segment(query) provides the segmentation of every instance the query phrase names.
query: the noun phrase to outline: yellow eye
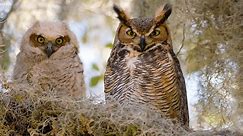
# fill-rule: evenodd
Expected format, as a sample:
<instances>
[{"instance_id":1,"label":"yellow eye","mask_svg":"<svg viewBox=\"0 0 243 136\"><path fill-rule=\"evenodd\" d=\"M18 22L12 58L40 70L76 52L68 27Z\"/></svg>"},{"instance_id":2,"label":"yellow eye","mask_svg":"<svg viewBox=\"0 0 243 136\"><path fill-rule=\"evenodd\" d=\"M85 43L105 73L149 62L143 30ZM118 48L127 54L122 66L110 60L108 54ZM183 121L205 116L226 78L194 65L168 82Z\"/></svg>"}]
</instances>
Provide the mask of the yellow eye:
<instances>
[{"instance_id":1,"label":"yellow eye","mask_svg":"<svg viewBox=\"0 0 243 136\"><path fill-rule=\"evenodd\" d=\"M155 30L149 35L154 36L158 36L160 34L160 30Z\"/></svg>"},{"instance_id":2,"label":"yellow eye","mask_svg":"<svg viewBox=\"0 0 243 136\"><path fill-rule=\"evenodd\" d=\"M130 29L126 31L126 34L132 37L135 37L136 35L137 34Z\"/></svg>"},{"instance_id":3,"label":"yellow eye","mask_svg":"<svg viewBox=\"0 0 243 136\"><path fill-rule=\"evenodd\" d=\"M37 38L37 42L41 44L43 44L45 42L45 38L43 36L39 35Z\"/></svg>"},{"instance_id":4,"label":"yellow eye","mask_svg":"<svg viewBox=\"0 0 243 136\"><path fill-rule=\"evenodd\" d=\"M58 38L55 40L55 41L57 45L62 45L64 41L62 37Z\"/></svg>"}]
</instances>

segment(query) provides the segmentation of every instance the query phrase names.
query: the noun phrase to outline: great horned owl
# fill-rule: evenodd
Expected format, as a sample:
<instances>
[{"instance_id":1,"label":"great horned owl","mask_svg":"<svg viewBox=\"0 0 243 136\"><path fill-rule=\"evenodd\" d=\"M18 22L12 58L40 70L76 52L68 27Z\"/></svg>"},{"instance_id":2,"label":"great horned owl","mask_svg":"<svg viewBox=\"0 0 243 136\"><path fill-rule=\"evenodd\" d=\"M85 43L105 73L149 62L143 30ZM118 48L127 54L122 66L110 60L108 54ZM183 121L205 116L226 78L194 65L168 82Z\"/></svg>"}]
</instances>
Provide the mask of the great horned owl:
<instances>
[{"instance_id":1,"label":"great horned owl","mask_svg":"<svg viewBox=\"0 0 243 136\"><path fill-rule=\"evenodd\" d=\"M62 22L36 22L25 34L21 42L19 55L17 55L17 59L13 74L13 79L18 83L26 83L32 86L41 88L41 90L54 92L59 96L71 96L77 98L85 95L85 86L83 72L83 65L78 55L78 43L74 33L70 31L70 30L66 24Z\"/></svg>"},{"instance_id":2,"label":"great horned owl","mask_svg":"<svg viewBox=\"0 0 243 136\"><path fill-rule=\"evenodd\" d=\"M113 9L117 13L120 23L117 29L112 51L111 52L106 69L105 76L105 92L106 100L112 99L118 101L119 103L123 103L127 101L137 103L149 105L153 108L158 110L168 117L177 120L183 125L187 127L189 126L189 119L187 99L186 88L184 79L179 62L173 50L171 39L168 27L165 22L170 15L172 10L171 5L167 4L163 8L158 10L153 18L136 18L130 19L120 7L114 5Z\"/></svg>"}]
</instances>

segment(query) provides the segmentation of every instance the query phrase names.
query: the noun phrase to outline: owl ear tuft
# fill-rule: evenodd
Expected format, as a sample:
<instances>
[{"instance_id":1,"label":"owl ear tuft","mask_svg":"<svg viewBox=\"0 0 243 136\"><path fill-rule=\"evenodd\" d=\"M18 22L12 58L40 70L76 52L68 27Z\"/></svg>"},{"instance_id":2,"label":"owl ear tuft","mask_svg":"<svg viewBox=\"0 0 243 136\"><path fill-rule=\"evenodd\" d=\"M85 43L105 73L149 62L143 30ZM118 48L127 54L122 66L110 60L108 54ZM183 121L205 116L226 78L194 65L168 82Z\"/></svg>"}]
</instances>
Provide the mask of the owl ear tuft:
<instances>
[{"instance_id":1,"label":"owl ear tuft","mask_svg":"<svg viewBox=\"0 0 243 136\"><path fill-rule=\"evenodd\" d=\"M171 5L167 3L168 4L165 4L163 8L159 8L155 14L155 22L158 24L163 24L168 18L171 14L172 10L172 6Z\"/></svg>"},{"instance_id":2,"label":"owl ear tuft","mask_svg":"<svg viewBox=\"0 0 243 136\"><path fill-rule=\"evenodd\" d=\"M129 20L128 22L129 18L126 13L125 13L123 9L122 9L118 6L114 4L113 6L113 10L115 11L118 16L117 18L121 21L120 22L124 24L129 26Z\"/></svg>"}]
</instances>

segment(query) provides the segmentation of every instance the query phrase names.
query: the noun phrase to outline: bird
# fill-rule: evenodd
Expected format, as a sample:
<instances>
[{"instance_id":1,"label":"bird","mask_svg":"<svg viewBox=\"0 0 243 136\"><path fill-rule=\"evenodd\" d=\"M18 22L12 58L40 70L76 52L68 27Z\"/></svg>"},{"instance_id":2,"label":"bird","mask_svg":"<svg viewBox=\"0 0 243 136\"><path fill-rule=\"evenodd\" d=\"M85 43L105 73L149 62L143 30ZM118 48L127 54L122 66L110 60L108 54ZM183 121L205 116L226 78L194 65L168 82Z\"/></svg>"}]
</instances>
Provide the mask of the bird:
<instances>
[{"instance_id":1,"label":"bird","mask_svg":"<svg viewBox=\"0 0 243 136\"><path fill-rule=\"evenodd\" d=\"M71 31L66 23L59 21L36 21L25 33L21 41L20 46L20 51L16 58L16 63L14 67L12 78L15 83L28 85L38 89L39 92L51 92L59 97L64 96L64 97L68 96L71 98L79 99L80 98L85 97L85 90L84 73L83 64L78 54L79 52L79 47L77 39L74 33Z\"/></svg>"},{"instance_id":2,"label":"bird","mask_svg":"<svg viewBox=\"0 0 243 136\"><path fill-rule=\"evenodd\" d=\"M108 59L104 77L104 87L105 99L107 103L115 101L121 104L129 102L142 104L143 105L148 105L152 108L157 110L167 117L174 120L187 128L189 125L189 118L187 97L185 81L183 75L178 58L177 57L173 50L172 42L170 32L166 22L172 11L172 6L168 3L163 6L164 7L159 8L153 17L144 17L132 18L120 7L114 4L113 7L119 21L119 25L116 32L112 50Z\"/></svg>"}]
</instances>

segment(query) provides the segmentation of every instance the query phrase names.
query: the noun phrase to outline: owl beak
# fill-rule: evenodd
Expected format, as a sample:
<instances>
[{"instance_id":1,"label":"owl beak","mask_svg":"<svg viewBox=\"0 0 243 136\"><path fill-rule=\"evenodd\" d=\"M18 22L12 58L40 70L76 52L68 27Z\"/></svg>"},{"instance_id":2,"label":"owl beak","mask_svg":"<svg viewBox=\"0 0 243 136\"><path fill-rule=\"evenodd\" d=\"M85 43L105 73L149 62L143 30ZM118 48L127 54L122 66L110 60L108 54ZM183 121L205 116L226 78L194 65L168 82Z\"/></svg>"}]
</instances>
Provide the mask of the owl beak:
<instances>
[{"instance_id":1,"label":"owl beak","mask_svg":"<svg viewBox=\"0 0 243 136\"><path fill-rule=\"evenodd\" d=\"M140 37L140 41L139 45L142 51L144 51L144 50L146 46L146 44L145 37L143 36Z\"/></svg>"},{"instance_id":2,"label":"owl beak","mask_svg":"<svg viewBox=\"0 0 243 136\"><path fill-rule=\"evenodd\" d=\"M47 53L48 58L52 55L54 51L53 52L52 46L53 46L51 42L48 42L47 46L45 50L46 55Z\"/></svg>"}]
</instances>

